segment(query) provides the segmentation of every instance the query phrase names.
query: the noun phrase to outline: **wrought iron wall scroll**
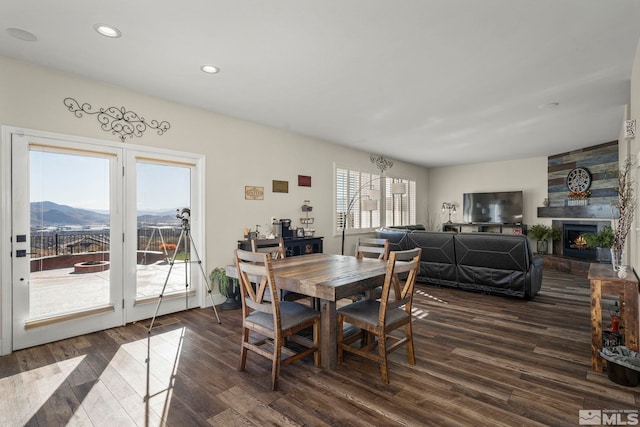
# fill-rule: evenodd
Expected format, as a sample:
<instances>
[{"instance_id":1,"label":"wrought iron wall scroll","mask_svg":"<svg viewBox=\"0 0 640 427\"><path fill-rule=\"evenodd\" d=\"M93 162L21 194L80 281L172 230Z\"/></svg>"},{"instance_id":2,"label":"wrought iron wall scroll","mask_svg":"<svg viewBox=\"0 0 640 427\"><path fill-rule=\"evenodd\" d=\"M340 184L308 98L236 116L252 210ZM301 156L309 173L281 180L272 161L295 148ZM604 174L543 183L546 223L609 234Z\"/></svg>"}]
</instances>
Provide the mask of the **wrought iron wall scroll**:
<instances>
[{"instance_id":1,"label":"wrought iron wall scroll","mask_svg":"<svg viewBox=\"0 0 640 427\"><path fill-rule=\"evenodd\" d=\"M94 110L90 104L86 103L81 104L73 98L68 97L64 99L64 104L77 118L82 118L83 114L96 115L101 127L105 131L110 132L114 135L118 135L123 143L127 137L132 138L133 136L142 137L145 131L149 129L153 129L157 131L158 135L162 135L170 128L170 124L166 121L159 122L155 120L148 121L141 117L136 112L126 110L124 106L120 108L115 107L101 108Z\"/></svg>"}]
</instances>

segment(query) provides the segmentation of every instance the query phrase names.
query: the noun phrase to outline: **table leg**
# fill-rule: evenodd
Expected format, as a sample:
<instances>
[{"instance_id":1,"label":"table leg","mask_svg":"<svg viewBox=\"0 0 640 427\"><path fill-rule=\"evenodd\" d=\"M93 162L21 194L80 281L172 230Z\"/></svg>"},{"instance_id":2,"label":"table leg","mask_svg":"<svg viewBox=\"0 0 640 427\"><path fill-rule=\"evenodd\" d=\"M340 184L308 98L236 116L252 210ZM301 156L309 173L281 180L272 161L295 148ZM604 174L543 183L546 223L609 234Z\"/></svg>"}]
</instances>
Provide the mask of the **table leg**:
<instances>
[{"instance_id":1,"label":"table leg","mask_svg":"<svg viewBox=\"0 0 640 427\"><path fill-rule=\"evenodd\" d=\"M337 337L337 325L336 302L328 300L320 299L321 324L320 327L321 331L320 335L321 365L325 368L335 369L337 365L337 347L336 343Z\"/></svg>"},{"instance_id":2,"label":"table leg","mask_svg":"<svg viewBox=\"0 0 640 427\"><path fill-rule=\"evenodd\" d=\"M602 319L601 296L601 281L593 279L590 282L591 290L591 317L592 339L591 347L592 369L597 372L602 372L602 360L599 353L602 343Z\"/></svg>"}]
</instances>

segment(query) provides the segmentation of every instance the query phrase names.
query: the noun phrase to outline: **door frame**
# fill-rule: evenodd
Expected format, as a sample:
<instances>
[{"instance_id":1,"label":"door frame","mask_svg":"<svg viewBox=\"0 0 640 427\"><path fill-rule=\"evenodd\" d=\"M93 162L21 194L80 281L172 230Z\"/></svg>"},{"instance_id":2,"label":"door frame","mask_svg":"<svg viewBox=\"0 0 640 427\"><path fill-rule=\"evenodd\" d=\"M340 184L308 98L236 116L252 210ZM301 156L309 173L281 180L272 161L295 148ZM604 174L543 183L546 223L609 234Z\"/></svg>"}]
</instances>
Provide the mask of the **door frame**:
<instances>
[{"instance_id":1,"label":"door frame","mask_svg":"<svg viewBox=\"0 0 640 427\"><path fill-rule=\"evenodd\" d=\"M11 181L12 177L11 166L12 159L11 146L11 134L26 135L35 137L59 139L80 143L107 145L124 149L125 157L127 151L132 150L139 152L145 152L152 156L156 155L170 157L174 155L193 158L196 176L192 177L192 181L197 180L199 184L193 194L191 205L192 219L190 231L194 241L198 247L198 255L206 266L205 213L205 156L200 154L180 152L173 150L151 147L120 144L99 139L35 130L19 127L4 125L0 125L0 212L3 216L0 220L0 355L10 354L13 350L13 339L12 282L12 208ZM191 280L197 294L193 297L196 306L207 307L207 293L200 278L201 274L197 271ZM122 281L127 279L127 267L124 263ZM123 229L126 236L129 228L124 224ZM126 323L126 311L123 317L122 324ZM127 256L127 248L124 247L123 256ZM123 209L127 209L126 201L123 201ZM129 240L137 237L124 237Z\"/></svg>"},{"instance_id":2,"label":"door frame","mask_svg":"<svg viewBox=\"0 0 640 427\"><path fill-rule=\"evenodd\" d=\"M208 282L208 272L204 271L207 277L203 278L200 269L200 265L206 265L205 217L204 201L205 187L204 171L205 167L205 159L203 155L166 150L162 150L150 147L134 146L125 151L124 156L125 174L131 175L136 168L137 160L142 159L151 163L174 163L179 166L186 166L188 162L192 167L191 181L190 220L190 233L202 264L191 263L189 267L191 271L191 288L196 290L195 296L189 297L189 308L206 306L208 293L203 291L204 280ZM181 310L173 310L175 306L184 307L184 298L180 297L173 300L165 299L159 306L157 301L144 304L136 304L135 297L135 289L124 289L125 304L124 319L125 323L151 318L157 309L158 315L162 315ZM124 253L124 277L136 283L136 274L135 267L130 261L136 259L137 227L137 221L126 220L124 229L125 235ZM125 206L132 206L132 210L126 209L125 218L135 215L136 193L136 180L125 177L126 188L124 190ZM182 205L175 208L183 208Z\"/></svg>"}]
</instances>

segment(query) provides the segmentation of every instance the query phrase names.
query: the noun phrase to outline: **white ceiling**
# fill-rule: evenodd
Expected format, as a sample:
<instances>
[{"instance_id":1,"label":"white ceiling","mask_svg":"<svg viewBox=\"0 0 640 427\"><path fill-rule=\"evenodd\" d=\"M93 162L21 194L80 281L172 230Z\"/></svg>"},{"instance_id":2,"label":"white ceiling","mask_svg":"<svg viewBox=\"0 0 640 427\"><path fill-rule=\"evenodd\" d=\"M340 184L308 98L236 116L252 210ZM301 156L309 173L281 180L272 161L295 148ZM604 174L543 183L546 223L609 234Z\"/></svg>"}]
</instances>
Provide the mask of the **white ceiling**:
<instances>
[{"instance_id":1,"label":"white ceiling","mask_svg":"<svg viewBox=\"0 0 640 427\"><path fill-rule=\"evenodd\" d=\"M629 102L631 68L640 34L640 0L133 0L0 0L0 54L103 81L147 94L314 137L415 164L430 167L552 155L618 139L625 104ZM107 23L120 29L123 37L109 40L92 30L95 23ZM9 26L33 32L39 39L33 43L11 37L6 30ZM198 69L203 64L213 64L222 68L218 75L206 75ZM557 102L558 108L539 108Z\"/></svg>"}]
</instances>

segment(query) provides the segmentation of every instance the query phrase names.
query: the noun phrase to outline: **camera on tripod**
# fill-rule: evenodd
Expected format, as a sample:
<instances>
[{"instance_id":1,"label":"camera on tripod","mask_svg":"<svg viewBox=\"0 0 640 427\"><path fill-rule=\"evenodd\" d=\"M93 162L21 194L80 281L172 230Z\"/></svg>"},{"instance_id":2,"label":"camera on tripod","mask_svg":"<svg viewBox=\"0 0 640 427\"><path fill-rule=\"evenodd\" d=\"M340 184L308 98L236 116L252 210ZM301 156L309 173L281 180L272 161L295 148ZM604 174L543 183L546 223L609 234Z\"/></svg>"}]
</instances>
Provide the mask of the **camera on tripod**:
<instances>
[{"instance_id":1,"label":"camera on tripod","mask_svg":"<svg viewBox=\"0 0 640 427\"><path fill-rule=\"evenodd\" d=\"M182 230L178 239L174 253L169 265L169 269L153 316L148 331L150 335L161 304L163 299L165 290L175 263L177 255L182 243L184 244L183 251L184 257L182 258L184 262L185 280L185 309L189 310L189 305L188 301L189 295L189 275L188 266L192 263L198 263L203 277L206 291L209 295L215 315L219 324L221 323L217 311L215 307L215 303L211 294L211 288L207 281L207 276L190 234L190 230L189 223L191 214L189 208L183 208L183 210L177 209L176 218L180 219L182 223ZM194 260L191 257L191 250L195 256Z\"/></svg>"},{"instance_id":2,"label":"camera on tripod","mask_svg":"<svg viewBox=\"0 0 640 427\"><path fill-rule=\"evenodd\" d=\"M177 211L176 218L180 219L182 222L183 227L187 226L189 222L190 218L190 209L188 208L184 208L180 211L178 208Z\"/></svg>"}]
</instances>

